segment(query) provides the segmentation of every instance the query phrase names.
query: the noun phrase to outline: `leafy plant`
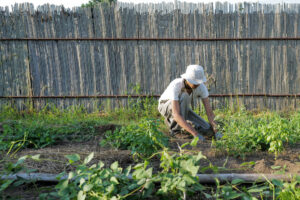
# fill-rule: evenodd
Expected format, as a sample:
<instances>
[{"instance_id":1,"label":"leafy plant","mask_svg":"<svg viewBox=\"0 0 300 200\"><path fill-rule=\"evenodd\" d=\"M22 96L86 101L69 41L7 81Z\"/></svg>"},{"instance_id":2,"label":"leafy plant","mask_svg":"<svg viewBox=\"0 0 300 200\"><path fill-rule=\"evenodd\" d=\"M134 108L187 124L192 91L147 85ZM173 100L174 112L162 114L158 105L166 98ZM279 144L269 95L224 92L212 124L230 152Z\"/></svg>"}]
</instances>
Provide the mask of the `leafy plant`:
<instances>
[{"instance_id":1,"label":"leafy plant","mask_svg":"<svg viewBox=\"0 0 300 200\"><path fill-rule=\"evenodd\" d=\"M41 119L39 120L11 120L3 122L3 132L0 136L0 140L1 144L0 150L9 150L8 154L9 153L14 150L15 151L21 148L27 147L42 148L66 139L72 135L71 139L75 139L77 138L82 140L91 137L95 132L95 127L97 126L98 122L94 120L88 120L74 121L71 123L66 124L52 123L47 122L46 120Z\"/></svg>"},{"instance_id":2,"label":"leafy plant","mask_svg":"<svg viewBox=\"0 0 300 200\"><path fill-rule=\"evenodd\" d=\"M80 160L80 156L77 154L69 155L65 156L69 159L69 163L77 166L76 171L68 173L67 179L61 179L59 183L55 187L56 191L48 194L39 195L41 199L45 199L50 197L56 199L99 199L121 199L127 196L133 195L135 187L139 185L135 179L129 179L129 174L131 170L131 166L124 170L118 166L118 162L111 164L110 168L104 168L104 164L100 161L98 164L94 164L90 166L86 166L93 158L94 154L92 153L87 157L86 157L82 163ZM59 175L61 176L65 175L64 173Z\"/></svg>"},{"instance_id":3,"label":"leafy plant","mask_svg":"<svg viewBox=\"0 0 300 200\"><path fill-rule=\"evenodd\" d=\"M8 162L5 163L4 168L1 173L0 175L3 176L5 176L15 174L21 172L30 173L36 171L33 169L28 169L22 165L27 158L35 159L33 160L37 160L39 159L39 155L31 156L26 155L19 158L16 163ZM0 194L5 192L5 190L9 187L17 187L24 184L29 183L33 182L32 181L23 179L22 178L18 178L16 179L0 179Z\"/></svg>"},{"instance_id":4,"label":"leafy plant","mask_svg":"<svg viewBox=\"0 0 300 200\"><path fill-rule=\"evenodd\" d=\"M161 161L160 166L162 169L161 173L158 174L158 179L161 186L157 193L159 195L163 195L165 196L170 195L174 197L180 197L180 199L186 199L187 194L192 193L199 192L204 190L204 187L200 184L197 175L197 171L198 173L200 167L199 162L202 158L203 159L207 158L200 152L196 155L187 153L182 149L187 145L196 146L198 139L199 138L195 138L191 143L186 143L181 145L179 154L175 153L171 155L166 149L161 153Z\"/></svg>"},{"instance_id":5,"label":"leafy plant","mask_svg":"<svg viewBox=\"0 0 300 200\"><path fill-rule=\"evenodd\" d=\"M166 149L154 155L161 155L160 169L154 173L149 160L136 164L133 168L130 166L125 169L121 168L117 162L112 163L107 169L101 161L96 164L89 164L94 157L94 153L90 154L82 161L79 154L65 155L70 165L75 165L77 169L68 173L64 172L57 176L59 183L55 186L54 191L40 194L39 199L106 199L151 199L154 197L161 199L188 199L190 196L201 195L208 199L241 199L245 200L252 199L267 199L294 200L299 199L300 192L299 187L300 181L300 177L296 176L291 182L285 182L278 180L274 180L263 183L246 183L241 179L235 179L230 183L221 184L216 178L216 187L211 187L200 185L197 174L200 168L199 161L206 158L200 152L196 154L191 150L185 150L184 147L188 145L192 146L196 146L198 138L196 138L191 142L185 143L179 147L179 153L171 152ZM23 163L26 158L41 161L38 154L34 156L24 156L19 159L16 164L8 163L6 170L6 174L16 173L24 170ZM17 186L28 182L21 179L1 181L0 187L2 192L7 188L11 186Z\"/></svg>"},{"instance_id":6,"label":"leafy plant","mask_svg":"<svg viewBox=\"0 0 300 200\"><path fill-rule=\"evenodd\" d=\"M299 114L292 115L290 119L283 118L279 114L275 113L268 113L263 115L255 116L244 110L235 113L231 113L225 118L223 118L223 125L222 130L224 134L223 140L216 141L216 147L222 150L226 150L230 154L244 157L247 153L256 151L261 150L266 150L275 154L275 158L279 152L283 151L285 143L295 143L299 142L299 120Z\"/></svg>"},{"instance_id":7,"label":"leafy plant","mask_svg":"<svg viewBox=\"0 0 300 200\"><path fill-rule=\"evenodd\" d=\"M104 168L104 164L100 161L100 162L89 167L86 165L93 159L93 152L81 163L79 154L67 155L70 164L78 166L74 172L70 172L67 179L61 179L59 183L56 186L56 191L46 195L49 197L64 199L75 199L76 197L79 199L134 199L149 198L155 195L165 197L169 195L177 199L179 198L184 199L187 194L191 192L202 191L204 188L199 182L197 175L200 166L199 166L198 160L205 158L201 153L194 155L186 155L182 149L179 154L174 153L172 156L165 148L162 152L155 153L161 155L161 164L162 170L157 172L157 174L153 174L153 168L148 168L149 162L147 160L134 166L133 169L132 176L130 176L131 166L127 167L124 171L115 161L109 168ZM188 143L181 146L182 148L189 144L196 146L198 137L192 143ZM46 197L45 193L40 197ZM59 176L65 175L64 173Z\"/></svg>"},{"instance_id":8,"label":"leafy plant","mask_svg":"<svg viewBox=\"0 0 300 200\"><path fill-rule=\"evenodd\" d=\"M140 154L143 156L151 156L152 154L157 152L168 145L168 139L163 133L158 130L158 120L150 119L144 119L137 125L130 125L124 126L119 129L115 130L114 132L108 131L105 135L106 138L101 141L101 145L104 146L108 144L118 149L126 149L131 150L133 154L136 153Z\"/></svg>"},{"instance_id":9,"label":"leafy plant","mask_svg":"<svg viewBox=\"0 0 300 200\"><path fill-rule=\"evenodd\" d=\"M273 180L272 182L276 187L277 185L276 194L277 198L280 200L296 200L300 199L300 176L295 176L291 182L284 182L280 180Z\"/></svg>"},{"instance_id":10,"label":"leafy plant","mask_svg":"<svg viewBox=\"0 0 300 200\"><path fill-rule=\"evenodd\" d=\"M132 98L131 95L140 95L141 93L141 87L138 83L137 85L129 85L130 91L125 93L129 96L127 100L128 104L127 105L123 105L119 104L119 106L111 111L107 112L112 118L121 120L125 122L127 122L131 120L138 121L145 118L156 118L160 115L157 108L158 104L158 100L152 97L144 97Z\"/></svg>"},{"instance_id":11,"label":"leafy plant","mask_svg":"<svg viewBox=\"0 0 300 200\"><path fill-rule=\"evenodd\" d=\"M63 140L75 140L82 141L91 138L96 132L96 127L105 123L106 118L100 118L93 113L87 113L83 107L71 107L65 110L61 110L52 105L48 105L38 112L30 107L30 110L17 111L13 108L8 106L1 107L0 118L0 152L8 151L8 154L13 155L21 149L26 147L33 148L42 148L56 143Z\"/></svg>"},{"instance_id":12,"label":"leafy plant","mask_svg":"<svg viewBox=\"0 0 300 200\"><path fill-rule=\"evenodd\" d=\"M90 0L88 3L84 4L82 4L82 7L93 7L98 4L101 3L106 3L110 4L114 2L117 2L117 0Z\"/></svg>"}]
</instances>

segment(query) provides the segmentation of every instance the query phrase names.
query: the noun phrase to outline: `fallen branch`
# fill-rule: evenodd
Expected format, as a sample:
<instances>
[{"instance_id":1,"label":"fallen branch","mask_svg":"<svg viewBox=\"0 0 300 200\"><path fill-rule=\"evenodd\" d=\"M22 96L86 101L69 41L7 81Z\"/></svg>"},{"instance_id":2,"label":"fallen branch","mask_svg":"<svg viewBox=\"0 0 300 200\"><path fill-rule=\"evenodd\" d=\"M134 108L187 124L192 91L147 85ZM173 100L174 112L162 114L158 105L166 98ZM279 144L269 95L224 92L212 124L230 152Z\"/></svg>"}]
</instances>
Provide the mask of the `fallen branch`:
<instances>
[{"instance_id":1,"label":"fallen branch","mask_svg":"<svg viewBox=\"0 0 300 200\"><path fill-rule=\"evenodd\" d=\"M270 174L236 174L232 173L234 174L197 174L200 183L215 183L217 178L220 182L224 182L228 181L230 182L235 179L240 179L244 181L245 182L264 182L268 180L276 179L285 181L289 181L293 178L292 177L296 175L300 176L300 174L286 174L282 175ZM20 178L31 181L52 182L58 182L58 181L63 179L67 179L68 177L67 175L63 176L59 179L57 178L57 174L35 173L16 173L18 174L6 175L2 175L1 174L0 179L5 180L16 180ZM127 177L132 180L132 178L131 174Z\"/></svg>"}]
</instances>

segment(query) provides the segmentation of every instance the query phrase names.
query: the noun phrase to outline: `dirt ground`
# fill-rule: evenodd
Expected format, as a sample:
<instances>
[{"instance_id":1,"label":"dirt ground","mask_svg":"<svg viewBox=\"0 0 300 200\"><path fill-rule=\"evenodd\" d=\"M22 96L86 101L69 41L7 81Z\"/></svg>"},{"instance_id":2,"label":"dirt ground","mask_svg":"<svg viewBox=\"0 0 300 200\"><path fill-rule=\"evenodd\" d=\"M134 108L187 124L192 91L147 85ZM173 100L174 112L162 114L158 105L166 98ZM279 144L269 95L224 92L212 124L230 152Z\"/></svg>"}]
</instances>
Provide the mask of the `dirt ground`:
<instances>
[{"instance_id":1,"label":"dirt ground","mask_svg":"<svg viewBox=\"0 0 300 200\"><path fill-rule=\"evenodd\" d=\"M91 162L91 164L98 163L100 160L105 163L106 168L112 163L118 161L121 167L125 168L125 167L136 164L129 150L117 150L99 146L99 144L105 131L115 129L115 125L107 125L105 126L98 127L98 134L91 140L83 142L62 142L59 144L41 149L25 149L17 153L16 158L26 155L33 155L40 154L40 158L50 159L45 161L39 162L31 160L25 161L26 167L38 170L35 172L57 174L65 170L68 171L73 170L72 166L67 164L67 159L63 156L71 154L78 153L82 159L87 156L92 152L94 152L94 158ZM299 160L300 145L289 147L275 159L274 155L267 152L257 152L248 155L245 159L229 156L225 153L217 152L216 149L211 146L211 141L206 139L206 142L198 144L193 150L201 151L207 158L207 160L202 160L200 163L201 168L207 167L211 164L218 167L218 173L284 173L291 174L300 173L300 158ZM190 139L170 139L170 149L178 152L178 146L186 142L190 141ZM158 158L154 158L151 163L152 167L157 170L160 162ZM201 173L213 173L213 170L207 169ZM243 164L252 162L254 164L241 166ZM0 166L1 169L4 166Z\"/></svg>"}]
</instances>

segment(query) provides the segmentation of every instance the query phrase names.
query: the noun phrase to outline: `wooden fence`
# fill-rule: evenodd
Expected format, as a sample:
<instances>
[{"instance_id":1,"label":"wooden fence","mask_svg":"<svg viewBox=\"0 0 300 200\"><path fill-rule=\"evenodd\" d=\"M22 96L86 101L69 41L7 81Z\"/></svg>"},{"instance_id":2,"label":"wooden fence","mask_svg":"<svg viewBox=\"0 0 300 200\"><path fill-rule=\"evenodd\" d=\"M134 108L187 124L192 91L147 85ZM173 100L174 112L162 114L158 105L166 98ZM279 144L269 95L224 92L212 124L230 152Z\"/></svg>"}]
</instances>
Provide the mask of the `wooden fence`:
<instances>
[{"instance_id":1,"label":"wooden fence","mask_svg":"<svg viewBox=\"0 0 300 200\"><path fill-rule=\"evenodd\" d=\"M113 95L133 94L134 86L140 86L139 94L161 94L171 80L183 74L187 65L196 63L203 66L210 80L208 84L211 94L300 94L300 4L267 5L242 3L238 4L219 3L215 4L201 4L181 3L176 1L168 4L141 4L137 5L121 3L111 6L103 4L93 8L81 8L65 9L59 6L45 5L34 9L32 4L16 4L12 9L0 8L0 96L56 96ZM22 109L26 106L27 101L33 101L35 107L39 108L49 103L65 108L71 105L83 105L90 109L108 104L114 107L120 102L124 103L125 99L118 101L114 98L108 101L100 98L40 98L34 99L0 98L1 105L11 103ZM248 108L264 108L279 109L299 107L299 97L262 97L241 97L237 99ZM211 99L213 107L224 105L232 98L216 97ZM132 38L132 40L106 40L102 38ZM171 38L168 40L156 40L152 38ZM75 40L61 40L61 38L70 38ZM213 40L216 38L228 38L223 40ZM93 41L85 38L99 38ZM18 40L7 40L11 38L18 38ZM48 38L45 40L34 40L34 39ZM135 38L145 38L139 41ZM184 40L173 40L179 38ZM27 40L22 38L32 38Z\"/></svg>"}]
</instances>

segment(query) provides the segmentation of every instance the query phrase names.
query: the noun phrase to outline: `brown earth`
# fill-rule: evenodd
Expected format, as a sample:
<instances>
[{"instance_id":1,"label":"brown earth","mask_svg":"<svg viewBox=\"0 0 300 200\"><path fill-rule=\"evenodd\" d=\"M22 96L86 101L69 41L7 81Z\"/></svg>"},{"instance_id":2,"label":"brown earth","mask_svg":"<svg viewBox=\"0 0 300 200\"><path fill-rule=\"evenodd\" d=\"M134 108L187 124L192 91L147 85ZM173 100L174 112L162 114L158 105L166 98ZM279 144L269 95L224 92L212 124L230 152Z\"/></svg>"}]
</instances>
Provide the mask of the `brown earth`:
<instances>
[{"instance_id":1,"label":"brown earth","mask_svg":"<svg viewBox=\"0 0 300 200\"><path fill-rule=\"evenodd\" d=\"M94 152L94 158L91 162L91 164L97 163L101 160L107 167L114 162L118 161L120 166L124 168L130 165L135 165L136 163L130 151L126 150L119 150L101 147L99 143L103 137L103 133L108 130L114 130L116 126L114 125L106 125L97 128L98 134L91 140L83 142L65 142L41 149L25 149L17 153L15 160L20 157L26 155L33 155L40 154L40 158L47 159L40 162L29 160L25 161L26 166L29 168L36 169L36 172L57 174L65 170L68 171L75 169L70 165L69 166L65 155L77 153L83 158L87 156L92 152ZM243 159L229 156L224 152L218 152L211 144L211 140L206 140L206 142L197 144L197 147L193 147L193 150L201 151L208 159L203 159L200 163L201 169L210 166L210 162L214 166L218 167L217 172L220 173L284 173L291 174L300 173L300 158L299 154L300 150L300 145L296 145L292 147L288 147L275 159L274 154L260 151L250 154ZM170 149L174 151L178 151L178 146L186 142L191 141L190 139L170 139ZM158 158L153 158L151 164L151 165L155 170L159 169L159 164L160 162ZM213 173L213 169L207 169L200 172L204 173ZM1 155L0 159L13 160L7 156ZM4 166L0 166L1 169Z\"/></svg>"}]
</instances>

